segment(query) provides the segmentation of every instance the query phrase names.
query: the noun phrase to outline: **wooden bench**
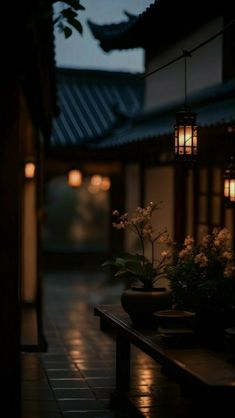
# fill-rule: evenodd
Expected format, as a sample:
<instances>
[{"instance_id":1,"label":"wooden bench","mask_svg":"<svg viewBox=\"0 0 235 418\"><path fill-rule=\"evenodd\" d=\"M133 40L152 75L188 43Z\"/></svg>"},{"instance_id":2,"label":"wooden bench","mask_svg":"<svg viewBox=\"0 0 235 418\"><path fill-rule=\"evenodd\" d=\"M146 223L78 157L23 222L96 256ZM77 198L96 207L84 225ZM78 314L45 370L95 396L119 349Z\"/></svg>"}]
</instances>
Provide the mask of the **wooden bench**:
<instances>
[{"instance_id":1,"label":"wooden bench","mask_svg":"<svg viewBox=\"0 0 235 418\"><path fill-rule=\"evenodd\" d=\"M115 406L119 402L126 403L131 400L130 385L130 367L131 345L135 346L143 352L148 355L162 366L162 370L167 373L192 395L193 399L200 400L204 413L208 409L210 412L210 417L213 409L213 417L219 415L224 417L234 415L226 415L226 411L229 411L229 403L233 406L235 397L235 364L230 362L228 354L224 351L216 351L202 346L197 342L192 347L170 348L166 348L162 343L161 336L157 328L149 330L135 329L132 325L128 316L119 305L101 305L95 307L94 311L95 315L100 317L100 322L101 330L109 329L114 333L116 341L116 388L115 393L111 394L111 405ZM161 414L159 410L156 414L159 418L169 416L165 414ZM190 417L187 412L185 416ZM200 417L204 416L200 412Z\"/></svg>"}]
</instances>

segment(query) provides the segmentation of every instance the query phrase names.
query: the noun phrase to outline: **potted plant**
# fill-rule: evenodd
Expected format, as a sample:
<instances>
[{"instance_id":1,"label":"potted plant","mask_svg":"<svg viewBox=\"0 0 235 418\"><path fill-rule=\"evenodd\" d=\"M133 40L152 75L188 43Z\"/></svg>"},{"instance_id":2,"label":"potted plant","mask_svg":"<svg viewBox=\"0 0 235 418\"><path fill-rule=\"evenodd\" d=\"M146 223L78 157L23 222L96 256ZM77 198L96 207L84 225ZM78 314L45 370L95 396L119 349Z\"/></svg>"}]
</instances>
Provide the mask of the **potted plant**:
<instances>
[{"instance_id":1,"label":"potted plant","mask_svg":"<svg viewBox=\"0 0 235 418\"><path fill-rule=\"evenodd\" d=\"M235 325L235 260L234 253L230 247L231 235L227 228L215 228L211 234L207 234L203 236L199 244L195 244L194 238L188 235L185 239L182 246L172 242L172 262L165 269L169 282L173 297L173 303L177 309L183 309L196 312L196 320L197 330L200 335L211 341L224 336L224 329L229 326Z\"/></svg>"},{"instance_id":2,"label":"potted plant","mask_svg":"<svg viewBox=\"0 0 235 418\"><path fill-rule=\"evenodd\" d=\"M115 269L115 277L121 278L129 281L130 287L124 290L121 296L121 302L124 309L130 316L134 325L139 326L151 326L154 320L153 313L159 310L170 308L172 303L170 288L157 286L157 282L163 277L166 277L165 272L165 267L170 257L169 247L171 242L166 229L157 232L152 225L152 216L155 211L159 209L159 205L151 202L145 207L137 207L130 217L128 213L120 214L116 209L113 213L115 220L112 225L116 230L127 230L136 235L139 246L139 250L135 253L123 252L114 256L111 260L106 261L102 266L112 265ZM156 256L157 247L164 246L158 257ZM147 256L147 250L150 250L150 257Z\"/></svg>"}]
</instances>

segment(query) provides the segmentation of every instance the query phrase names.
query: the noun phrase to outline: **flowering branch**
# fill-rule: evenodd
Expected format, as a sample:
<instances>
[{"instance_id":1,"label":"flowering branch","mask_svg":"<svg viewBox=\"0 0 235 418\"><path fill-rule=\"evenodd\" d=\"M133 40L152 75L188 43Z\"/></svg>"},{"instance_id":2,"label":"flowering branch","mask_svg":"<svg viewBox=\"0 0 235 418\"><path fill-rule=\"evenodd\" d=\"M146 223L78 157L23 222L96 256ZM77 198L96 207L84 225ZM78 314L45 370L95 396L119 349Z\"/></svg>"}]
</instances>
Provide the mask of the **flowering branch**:
<instances>
[{"instance_id":1,"label":"flowering branch","mask_svg":"<svg viewBox=\"0 0 235 418\"><path fill-rule=\"evenodd\" d=\"M235 311L235 257L230 245L231 235L227 228L214 228L211 234L207 234L203 236L200 243L196 245L193 237L187 236L184 241L182 248L178 250L174 243L175 262L171 265L167 266L166 270L176 303L181 309L191 309L195 310L202 309L202 306L212 307L216 311L223 311L226 309L231 309Z\"/></svg>"},{"instance_id":2,"label":"flowering branch","mask_svg":"<svg viewBox=\"0 0 235 418\"><path fill-rule=\"evenodd\" d=\"M112 225L116 230L127 229L131 232L135 233L138 237L141 249L141 254L137 254L123 253L102 265L112 264L117 268L116 276L120 276L130 278L137 279L143 283L145 289L151 289L157 280L164 275L164 266L168 261L170 257L170 252L168 251L161 254L161 258L159 261L155 260L155 247L157 243L166 244L168 245L169 241L169 237L166 229L156 233L151 222L153 213L159 208L159 204L151 202L146 207L142 208L138 206L134 211L131 217L127 213L121 214L116 210L112 213L116 220ZM151 254L150 261L146 256L146 246L150 244Z\"/></svg>"}]
</instances>

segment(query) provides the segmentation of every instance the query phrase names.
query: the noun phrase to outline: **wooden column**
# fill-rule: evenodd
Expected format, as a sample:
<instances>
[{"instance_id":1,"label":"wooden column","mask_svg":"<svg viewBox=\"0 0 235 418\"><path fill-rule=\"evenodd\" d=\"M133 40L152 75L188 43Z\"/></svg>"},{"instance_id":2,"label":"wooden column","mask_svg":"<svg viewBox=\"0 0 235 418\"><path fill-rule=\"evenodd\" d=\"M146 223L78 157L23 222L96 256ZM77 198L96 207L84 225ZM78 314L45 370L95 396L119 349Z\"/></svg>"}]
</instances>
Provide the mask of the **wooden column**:
<instances>
[{"instance_id":1,"label":"wooden column","mask_svg":"<svg viewBox=\"0 0 235 418\"><path fill-rule=\"evenodd\" d=\"M5 418L9 416L19 417L20 408L20 307L19 294L20 272L20 253L19 249L20 235L19 223L20 215L20 209L19 198L20 194L19 173L19 92L19 86L17 80L9 75L8 78L3 78L1 93L1 101L3 104L3 109L1 113L0 136L0 195L1 199L0 212L0 235L1 239L0 262L0 348L1 370L1 415Z\"/></svg>"}]
</instances>

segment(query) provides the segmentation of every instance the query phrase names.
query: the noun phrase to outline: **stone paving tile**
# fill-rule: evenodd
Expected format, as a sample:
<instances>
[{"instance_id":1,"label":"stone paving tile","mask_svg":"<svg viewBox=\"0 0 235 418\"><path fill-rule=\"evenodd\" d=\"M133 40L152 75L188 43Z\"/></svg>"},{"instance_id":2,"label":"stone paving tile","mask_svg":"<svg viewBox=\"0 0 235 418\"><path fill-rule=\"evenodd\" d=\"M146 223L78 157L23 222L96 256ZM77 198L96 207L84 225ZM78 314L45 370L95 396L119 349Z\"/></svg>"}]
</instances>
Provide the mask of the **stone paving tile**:
<instances>
[{"instance_id":1,"label":"stone paving tile","mask_svg":"<svg viewBox=\"0 0 235 418\"><path fill-rule=\"evenodd\" d=\"M46 371L61 370L77 370L76 364L72 362L66 362L60 361L62 362L56 362L44 361L44 367Z\"/></svg>"},{"instance_id":2,"label":"stone paving tile","mask_svg":"<svg viewBox=\"0 0 235 418\"><path fill-rule=\"evenodd\" d=\"M85 411L90 410L88 411L97 410L102 410L104 409L104 405L100 400L92 399L72 399L60 400L59 398L58 403L62 411Z\"/></svg>"},{"instance_id":3,"label":"stone paving tile","mask_svg":"<svg viewBox=\"0 0 235 418\"><path fill-rule=\"evenodd\" d=\"M104 410L97 410L95 411L77 411L64 412L64 418L123 418L121 417L126 418L126 414L125 417L123 414L122 416L116 412Z\"/></svg>"},{"instance_id":4,"label":"stone paving tile","mask_svg":"<svg viewBox=\"0 0 235 418\"><path fill-rule=\"evenodd\" d=\"M47 412L39 409L41 408L39 406L38 409L34 411L27 411L23 410L22 413L22 418L63 418L63 414L62 416L61 412Z\"/></svg>"},{"instance_id":5,"label":"stone paving tile","mask_svg":"<svg viewBox=\"0 0 235 418\"><path fill-rule=\"evenodd\" d=\"M49 361L52 362L54 361L55 362L61 361L64 362L68 361L68 358L66 354L59 352L61 353L56 354L52 353L45 353L41 354L41 358L42 362L46 362L45 363Z\"/></svg>"},{"instance_id":6,"label":"stone paving tile","mask_svg":"<svg viewBox=\"0 0 235 418\"><path fill-rule=\"evenodd\" d=\"M108 369L100 368L86 368L88 369L83 368L81 371L82 376L86 378L95 377L101 377L99 378L106 377L114 377L115 375L115 370L112 368L106 368Z\"/></svg>"},{"instance_id":7,"label":"stone paving tile","mask_svg":"<svg viewBox=\"0 0 235 418\"><path fill-rule=\"evenodd\" d=\"M90 377L92 378L87 378L85 379L89 386L93 387L91 388L108 387L113 387L115 383L115 380L116 379L107 377L108 378L102 377Z\"/></svg>"},{"instance_id":8,"label":"stone paving tile","mask_svg":"<svg viewBox=\"0 0 235 418\"><path fill-rule=\"evenodd\" d=\"M95 397L95 392L89 389L85 388L79 388L71 389L73 388L66 389L62 389L54 388L54 392L56 399L60 400L71 399L97 399L96 395Z\"/></svg>"},{"instance_id":9,"label":"stone paving tile","mask_svg":"<svg viewBox=\"0 0 235 418\"><path fill-rule=\"evenodd\" d=\"M114 370L115 366L115 361L114 359L112 360L105 360L107 361L100 360L102 361L94 360L89 361L79 360L75 360L74 362L77 367L82 370L85 369L91 369L89 368L98 369L105 369L105 368Z\"/></svg>"},{"instance_id":10,"label":"stone paving tile","mask_svg":"<svg viewBox=\"0 0 235 418\"><path fill-rule=\"evenodd\" d=\"M110 394L112 391L113 393L115 389L114 385L113 387L106 387L94 388L92 389L96 397L96 398L101 399L110 399Z\"/></svg>"},{"instance_id":11,"label":"stone paving tile","mask_svg":"<svg viewBox=\"0 0 235 418\"><path fill-rule=\"evenodd\" d=\"M82 377L82 375L80 371L78 369L74 370L65 370L67 369L59 370L48 370L48 368L46 372L49 379L56 379L74 378L78 378Z\"/></svg>"},{"instance_id":12,"label":"stone paving tile","mask_svg":"<svg viewBox=\"0 0 235 418\"><path fill-rule=\"evenodd\" d=\"M89 387L87 382L82 378L77 378L79 379L73 378L75 379L50 379L50 383L53 388L62 388L60 389L67 388L87 388Z\"/></svg>"}]
</instances>

